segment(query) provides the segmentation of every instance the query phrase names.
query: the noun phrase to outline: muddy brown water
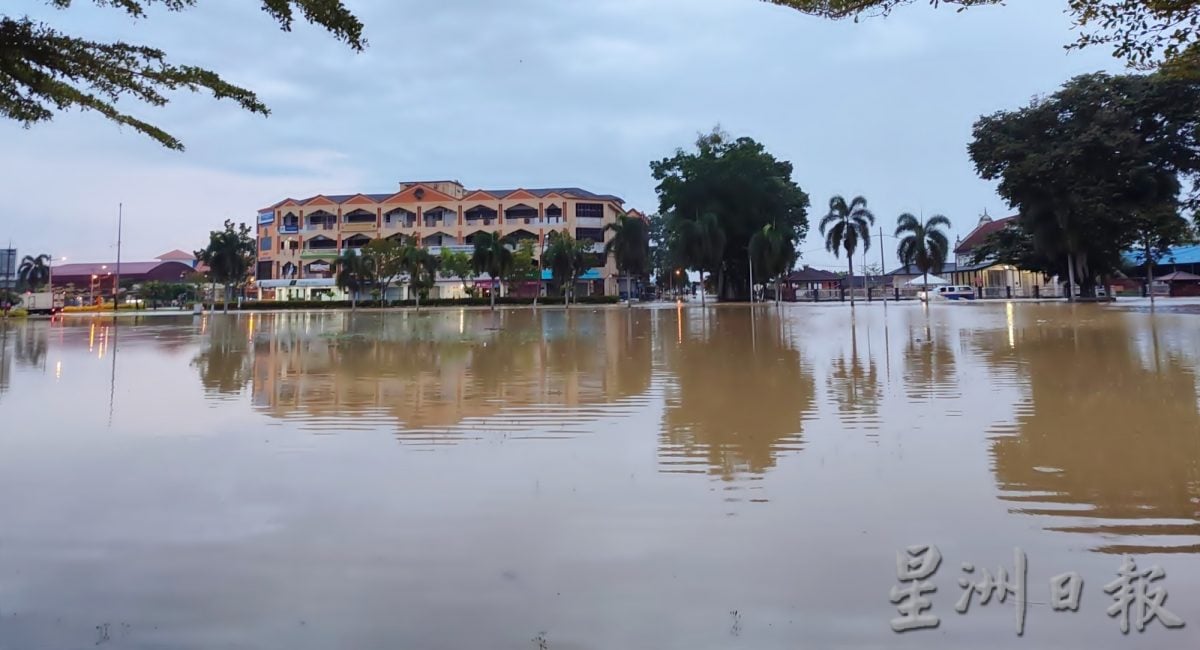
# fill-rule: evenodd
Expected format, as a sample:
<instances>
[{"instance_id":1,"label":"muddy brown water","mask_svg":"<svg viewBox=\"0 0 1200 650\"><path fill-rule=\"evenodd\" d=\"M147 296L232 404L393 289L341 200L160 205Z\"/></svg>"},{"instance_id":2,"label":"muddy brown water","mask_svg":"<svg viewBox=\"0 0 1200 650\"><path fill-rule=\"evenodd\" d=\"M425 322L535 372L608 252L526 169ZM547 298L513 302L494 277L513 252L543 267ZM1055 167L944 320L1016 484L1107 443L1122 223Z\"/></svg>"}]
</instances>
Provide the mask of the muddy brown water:
<instances>
[{"instance_id":1,"label":"muddy brown water","mask_svg":"<svg viewBox=\"0 0 1200 650\"><path fill-rule=\"evenodd\" d=\"M0 324L0 648L716 648L1183 648L1200 644L1200 315L1095 305L1020 304L920 305L875 304L684 308L315 313L91 319ZM1152 620L1144 633L1121 634L1105 591L1125 557L1164 569L1165 608L1187 623L1174 631ZM943 558L928 596L940 627L895 634L896 552L915 544L936 544ZM1016 636L1014 595L957 613L963 562L1013 576L1017 548L1027 557L1025 636ZM1084 580L1078 612L1051 609L1049 579L1073 570Z\"/></svg>"}]
</instances>

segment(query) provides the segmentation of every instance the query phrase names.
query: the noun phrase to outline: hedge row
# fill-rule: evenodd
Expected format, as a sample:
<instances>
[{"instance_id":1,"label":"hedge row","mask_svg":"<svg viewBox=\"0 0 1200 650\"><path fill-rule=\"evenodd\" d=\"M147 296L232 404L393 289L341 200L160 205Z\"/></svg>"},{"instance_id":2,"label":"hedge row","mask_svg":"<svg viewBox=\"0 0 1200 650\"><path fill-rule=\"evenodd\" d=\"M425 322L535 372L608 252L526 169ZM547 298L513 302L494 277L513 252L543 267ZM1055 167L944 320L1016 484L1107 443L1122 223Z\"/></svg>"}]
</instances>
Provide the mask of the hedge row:
<instances>
[{"instance_id":1,"label":"hedge row","mask_svg":"<svg viewBox=\"0 0 1200 650\"><path fill-rule=\"evenodd\" d=\"M296 310L347 309L351 307L350 301L251 301L242 301L240 307L235 303L229 303L229 310ZM421 300L421 307L457 307L462 306L485 307L491 304L489 298L473 298L443 299ZM619 298L615 296L586 296L572 300L572 304L588 305L615 304L619 302ZM494 303L498 306L532 305L533 298L505 297L498 297ZM389 301L386 307L416 307L415 300ZM538 299L538 305L562 305L564 300L560 297ZM361 308L379 308L379 301L358 301L357 306ZM219 311L223 310L223 304L218 302L214 308Z\"/></svg>"}]
</instances>

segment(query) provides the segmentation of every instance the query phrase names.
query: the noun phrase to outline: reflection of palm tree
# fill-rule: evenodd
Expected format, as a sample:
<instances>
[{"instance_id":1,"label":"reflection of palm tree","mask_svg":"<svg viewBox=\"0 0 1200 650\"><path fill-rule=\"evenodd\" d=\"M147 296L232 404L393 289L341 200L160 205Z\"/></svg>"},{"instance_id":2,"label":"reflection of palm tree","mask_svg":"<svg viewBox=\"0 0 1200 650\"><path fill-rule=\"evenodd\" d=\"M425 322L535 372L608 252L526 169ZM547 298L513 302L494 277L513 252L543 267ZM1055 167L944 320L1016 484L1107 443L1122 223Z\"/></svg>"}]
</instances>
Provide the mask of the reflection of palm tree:
<instances>
[{"instance_id":1,"label":"reflection of palm tree","mask_svg":"<svg viewBox=\"0 0 1200 650\"><path fill-rule=\"evenodd\" d=\"M684 457L684 461L665 461L674 464L688 464L688 459L701 459L714 473L730 479L738 472L760 473L774 466L777 453L800 444L803 414L814 407L814 381L801 362L800 356L768 321L757 336L757 351L751 341L751 318L749 312L720 310L710 314L714 322L706 337L698 333L684 337L680 345L667 348L667 366L674 379L667 392L660 457ZM747 409L751 403L762 408Z\"/></svg>"},{"instance_id":2,"label":"reflection of palm tree","mask_svg":"<svg viewBox=\"0 0 1200 650\"><path fill-rule=\"evenodd\" d=\"M40 367L44 365L48 347L46 328L30 325L21 329L14 338L14 356L17 363L29 367Z\"/></svg>"},{"instance_id":3,"label":"reflection of palm tree","mask_svg":"<svg viewBox=\"0 0 1200 650\"><path fill-rule=\"evenodd\" d=\"M630 390L644 391L650 384L649 347L623 347L625 327L616 329L611 310L585 314L502 310L487 315L477 312L445 312L421 315L348 314L343 331L306 316L305 327L285 327L303 317L291 314L265 318L264 330L274 328L274 335L257 343L253 357L254 403L274 416L318 416L332 422L359 415L385 415L399 426L398 435L430 441L429 428L443 431L472 418L508 418L504 426L521 429L538 426L537 410L543 407L574 406L612 402L633 396ZM629 330L637 341L649 324L636 322ZM543 321L565 318L572 321L563 327L543 327ZM323 314L326 324L339 316ZM496 328L482 327L494 317ZM320 335L306 333L310 330L328 330Z\"/></svg>"},{"instance_id":4,"label":"reflection of palm tree","mask_svg":"<svg viewBox=\"0 0 1200 650\"><path fill-rule=\"evenodd\" d=\"M214 318L209 321L210 332L208 345L193 359L192 365L198 369L202 385L209 391L224 394L236 394L245 388L251 377L251 362L248 343L249 332L242 318Z\"/></svg>"},{"instance_id":5,"label":"reflection of palm tree","mask_svg":"<svg viewBox=\"0 0 1200 650\"><path fill-rule=\"evenodd\" d=\"M918 333L914 333L910 325L910 333L904 354L905 365L904 380L909 399L928 399L932 397L958 397L954 353L945 341L945 337L936 335L927 321Z\"/></svg>"},{"instance_id":6,"label":"reflection of palm tree","mask_svg":"<svg viewBox=\"0 0 1200 650\"><path fill-rule=\"evenodd\" d=\"M861 416L873 417L877 415L881 394L874 358L868 358L865 365L859 357L856 334L852 325L851 351L849 361L844 354L833 360L833 369L829 378L829 388L840 414L844 415L843 422L847 424Z\"/></svg>"},{"instance_id":7,"label":"reflection of palm tree","mask_svg":"<svg viewBox=\"0 0 1200 650\"><path fill-rule=\"evenodd\" d=\"M1200 551L1200 546L1192 541L1200 532L1200 446L1195 364L1167 354L1162 360L1142 358L1135 346L1139 332L1131 331L1123 314L1103 324L1056 330L1039 326L1021 330L1012 346L1005 335L976 339L989 363L1017 370L1015 375L1027 381L1029 406L1016 414L1017 434L997 436L992 443L993 466L1003 499L1012 502L1016 512L1053 518L1049 529L1081 533L1106 540L1101 552L1128 554Z\"/></svg>"}]
</instances>

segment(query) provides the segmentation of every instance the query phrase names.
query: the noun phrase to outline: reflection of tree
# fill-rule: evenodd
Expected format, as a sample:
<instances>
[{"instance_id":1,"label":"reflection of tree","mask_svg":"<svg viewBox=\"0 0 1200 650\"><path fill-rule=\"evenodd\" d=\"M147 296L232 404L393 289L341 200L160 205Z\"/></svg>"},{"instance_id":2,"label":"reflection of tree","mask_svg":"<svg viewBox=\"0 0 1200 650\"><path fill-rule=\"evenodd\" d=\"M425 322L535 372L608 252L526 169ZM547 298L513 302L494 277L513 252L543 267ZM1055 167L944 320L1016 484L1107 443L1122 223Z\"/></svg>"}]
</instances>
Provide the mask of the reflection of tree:
<instances>
[{"instance_id":1,"label":"reflection of tree","mask_svg":"<svg viewBox=\"0 0 1200 650\"><path fill-rule=\"evenodd\" d=\"M859 354L856 331L851 330L851 352L848 360L844 352L832 361L832 371L828 380L830 394L837 405L844 424L850 424L863 418L875 418L878 414L879 403L881 398L881 388L877 374L875 359L867 357L865 364Z\"/></svg>"},{"instance_id":2,"label":"reflection of tree","mask_svg":"<svg viewBox=\"0 0 1200 650\"><path fill-rule=\"evenodd\" d=\"M944 331L931 329L926 322L923 327L915 327L910 323L909 334L904 353L905 366L904 381L908 398L913 400L959 396L955 367L955 360L953 351L945 341L948 337Z\"/></svg>"},{"instance_id":3,"label":"reflection of tree","mask_svg":"<svg viewBox=\"0 0 1200 650\"><path fill-rule=\"evenodd\" d=\"M0 396L7 392L10 386L12 371L12 354L9 349L9 342L11 339L11 330L8 322L0 322Z\"/></svg>"},{"instance_id":4,"label":"reflection of tree","mask_svg":"<svg viewBox=\"0 0 1200 650\"><path fill-rule=\"evenodd\" d=\"M1200 544L1151 539L1147 536L1200 536L1200 428L1194 365L1173 354L1150 351L1144 361L1136 348L1138 331L1132 331L1125 315L1115 314L1098 325L1077 325L1075 329L1022 328L1012 346L1006 336L981 340L984 356L994 364L1014 365L1028 384L1031 406L1017 414L1018 434L996 438L993 443L994 470L1005 499L1019 504L1016 511L1065 519L1086 517L1082 523L1066 521L1052 525L1051 529L1130 538L1128 542L1113 541L1098 550L1115 553L1200 552Z\"/></svg>"},{"instance_id":5,"label":"reflection of tree","mask_svg":"<svg viewBox=\"0 0 1200 650\"><path fill-rule=\"evenodd\" d=\"M494 312L431 312L422 316L390 314L383 317L361 314L337 325L332 314L301 328L293 315L281 315L267 325L274 331L256 344L253 364L255 404L277 416L309 416L336 419L352 416L379 416L399 425L399 435L431 440L429 430L446 430L468 419L482 420L471 425L504 429L533 429L548 421L539 415L546 407L600 404L624 399L648 388L651 364L648 345L626 347L627 339L611 331L604 313L547 311L505 310ZM564 419L561 413L553 415L555 426L560 426ZM636 379L609 381L627 375Z\"/></svg>"},{"instance_id":6,"label":"reflection of tree","mask_svg":"<svg viewBox=\"0 0 1200 650\"><path fill-rule=\"evenodd\" d=\"M16 332L13 340L14 350L14 356L17 363L29 367L40 367L44 365L48 347L48 329L37 324L30 324L20 328Z\"/></svg>"},{"instance_id":7,"label":"reflection of tree","mask_svg":"<svg viewBox=\"0 0 1200 650\"><path fill-rule=\"evenodd\" d=\"M673 379L667 390L661 455L703 460L711 472L730 479L738 472L760 473L774 466L776 453L800 444L803 414L813 408L815 387L811 374L801 364L800 354L782 337L771 316L753 319L747 310L716 309L698 316L709 321L703 328L693 325L680 343L667 346L667 368Z\"/></svg>"},{"instance_id":8,"label":"reflection of tree","mask_svg":"<svg viewBox=\"0 0 1200 650\"><path fill-rule=\"evenodd\" d=\"M225 315L214 315L208 320L208 343L192 361L192 365L198 369L201 381L206 390L222 394L236 394L245 388L251 377L251 368L248 341L250 334L249 324L254 317L247 318Z\"/></svg>"}]
</instances>

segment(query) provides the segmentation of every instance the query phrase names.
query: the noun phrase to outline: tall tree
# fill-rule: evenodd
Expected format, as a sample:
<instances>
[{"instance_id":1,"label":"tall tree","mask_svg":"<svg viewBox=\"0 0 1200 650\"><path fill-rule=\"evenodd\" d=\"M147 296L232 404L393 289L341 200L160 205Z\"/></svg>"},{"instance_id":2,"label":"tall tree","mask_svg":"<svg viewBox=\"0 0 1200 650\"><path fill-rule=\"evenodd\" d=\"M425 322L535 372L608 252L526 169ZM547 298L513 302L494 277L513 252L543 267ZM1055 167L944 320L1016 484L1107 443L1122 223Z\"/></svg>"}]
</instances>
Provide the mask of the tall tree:
<instances>
[{"instance_id":1,"label":"tall tree","mask_svg":"<svg viewBox=\"0 0 1200 650\"><path fill-rule=\"evenodd\" d=\"M471 256L462 251L450 251L443 249L441 256L441 262L439 272L440 276L447 279L458 279L461 283L464 293L471 296L475 290L473 284L476 273L472 264ZM472 285L468 286L469 281Z\"/></svg>"},{"instance_id":2,"label":"tall tree","mask_svg":"<svg viewBox=\"0 0 1200 650\"><path fill-rule=\"evenodd\" d=\"M376 293L381 306L388 306L387 293L391 285L405 270L405 256L418 246L416 237L409 235L400 240L389 238L374 239L366 244L359 253L365 259L365 267L370 273L370 285ZM351 248L346 251L354 252Z\"/></svg>"},{"instance_id":3,"label":"tall tree","mask_svg":"<svg viewBox=\"0 0 1200 650\"><path fill-rule=\"evenodd\" d=\"M539 268L533 241L528 238L520 241L516 250L513 255L513 261L504 279L512 292L514 285L518 288L531 282L536 282L539 289L534 294L534 306L536 307L538 293L540 289L541 272Z\"/></svg>"},{"instance_id":4,"label":"tall tree","mask_svg":"<svg viewBox=\"0 0 1200 650\"><path fill-rule=\"evenodd\" d=\"M859 195L848 203L841 195L835 195L829 200L829 211L822 219L819 226L821 232L825 237L825 249L838 257L842 249L846 252L849 273L848 280L851 284L851 304L854 305L853 280L853 256L861 240L864 251L870 249L870 226L874 224L875 218L872 212L868 209L866 199Z\"/></svg>"},{"instance_id":5,"label":"tall tree","mask_svg":"<svg viewBox=\"0 0 1200 650\"><path fill-rule=\"evenodd\" d=\"M488 273L491 287L490 293L490 308L494 311L496 294L499 289L501 280L507 273L513 262L513 252L505 246L499 233L492 233L482 232L475 235L472 259L472 264L476 274Z\"/></svg>"},{"instance_id":6,"label":"tall tree","mask_svg":"<svg viewBox=\"0 0 1200 650\"><path fill-rule=\"evenodd\" d=\"M215 99L231 99L248 111L268 116L270 110L252 91L230 83L213 71L192 65L169 63L167 53L157 48L120 41L106 42L73 36L47 23L6 11L0 14L0 115L28 126L52 119L56 114L75 109L94 111L119 124L129 126L171 149L182 150L184 144L162 129L122 111L132 101L158 107L169 103L168 92L178 90L209 91ZM358 52L366 46L361 23L339 0L260 0L261 8L289 32L299 11L304 20L323 27ZM176 12L192 8L197 0L93 0L98 6L122 9L134 20L146 18L148 9L159 7ZM76 0L47 0L51 6L65 11L80 3Z\"/></svg>"},{"instance_id":7,"label":"tall tree","mask_svg":"<svg viewBox=\"0 0 1200 650\"><path fill-rule=\"evenodd\" d=\"M1097 45L1111 45L1113 56L1136 68L1147 69L1161 62L1165 71L1194 78L1200 76L1200 0L1067 0L1068 10L1080 34L1076 42L1066 47L1073 49ZM898 6L910 4L915 0L766 0L774 4L790 7L808 14L837 19L887 15ZM927 4L955 6L960 10L974 6L1003 4L1003 0L928 0Z\"/></svg>"},{"instance_id":8,"label":"tall tree","mask_svg":"<svg viewBox=\"0 0 1200 650\"><path fill-rule=\"evenodd\" d=\"M751 256L754 261L755 269L760 269L762 276L772 280L774 284L775 303L780 304L780 295L779 284L781 277L790 271L797 257L797 252L793 241L769 223L751 237L750 246Z\"/></svg>"},{"instance_id":9,"label":"tall tree","mask_svg":"<svg viewBox=\"0 0 1200 650\"><path fill-rule=\"evenodd\" d=\"M555 230L549 233L545 249L542 256L543 265L550 267L554 279L563 292L565 308L569 308L576 282L587 266L587 257L593 246L592 242L586 239L576 240L568 232Z\"/></svg>"},{"instance_id":10,"label":"tall tree","mask_svg":"<svg viewBox=\"0 0 1200 650\"><path fill-rule=\"evenodd\" d=\"M605 226L605 231L612 232L612 235L605 244L604 251L606 257L610 256L614 259L619 273L625 277L629 307L633 302L633 279L645 276L650 270L649 247L649 235L646 221L638 216L620 215L616 221Z\"/></svg>"},{"instance_id":11,"label":"tall tree","mask_svg":"<svg viewBox=\"0 0 1200 650\"><path fill-rule=\"evenodd\" d=\"M673 213L680 222L700 220L711 214L724 234L725 239L719 264L713 269L717 276L718 293L721 299L745 298L749 291L748 280L749 268L747 252L750 238L765 225L772 224L794 242L802 241L807 232L809 198L792 179L792 163L774 158L761 143L746 137L734 139L718 129L698 137L693 151L677 150L673 156L651 163L662 214Z\"/></svg>"},{"instance_id":12,"label":"tall tree","mask_svg":"<svg viewBox=\"0 0 1200 650\"><path fill-rule=\"evenodd\" d=\"M1139 242L1139 231L1171 232L1169 221L1178 218L1179 208L1194 210L1200 205L1200 81L1137 75L1114 76L1098 73L1075 77L1054 94L1015 111L1001 112L977 120L969 150L977 171L985 179L999 181L998 191L1019 213L1019 222L1041 257L1061 259L1068 276L1068 299L1073 299L1076 280L1083 296L1094 293L1095 280L1121 268L1121 253ZM1163 228L1148 227L1146 219L1168 219ZM1185 179L1192 181L1187 192L1182 184Z\"/></svg>"},{"instance_id":13,"label":"tall tree","mask_svg":"<svg viewBox=\"0 0 1200 650\"><path fill-rule=\"evenodd\" d=\"M899 239L897 254L902 264L915 266L922 274L926 291L928 287L928 275L931 271L936 275L941 273L949 254L950 249L948 237L942 229L952 227L949 219L941 215L934 215L923 223L916 217L909 213L899 215L894 235Z\"/></svg>"},{"instance_id":14,"label":"tall tree","mask_svg":"<svg viewBox=\"0 0 1200 650\"><path fill-rule=\"evenodd\" d=\"M706 286L704 274L707 270L711 279L713 273L717 273L723 263L728 240L725 231L714 213L706 213L696 220L680 220L677 225L678 229L678 244L680 248L678 257L687 267L697 271L700 276L700 289L702 306L706 305Z\"/></svg>"},{"instance_id":15,"label":"tall tree","mask_svg":"<svg viewBox=\"0 0 1200 650\"><path fill-rule=\"evenodd\" d=\"M35 256L25 256L18 267L17 271L18 285L34 292L50 282L51 275L50 264L50 254L40 254Z\"/></svg>"},{"instance_id":16,"label":"tall tree","mask_svg":"<svg viewBox=\"0 0 1200 650\"><path fill-rule=\"evenodd\" d=\"M401 260L400 265L408 279L410 289L414 294L416 309L420 311L420 303L422 294L428 294L435 284L440 259L436 256L431 254L429 250L415 245L405 246Z\"/></svg>"},{"instance_id":17,"label":"tall tree","mask_svg":"<svg viewBox=\"0 0 1200 650\"><path fill-rule=\"evenodd\" d=\"M334 263L334 276L336 286L350 295L352 310L356 309L358 297L361 292L371 285L373 272L366 257L347 247Z\"/></svg>"},{"instance_id":18,"label":"tall tree","mask_svg":"<svg viewBox=\"0 0 1200 650\"><path fill-rule=\"evenodd\" d=\"M228 304L232 297L232 289L246 281L253 265L256 253L256 245L249 226L244 223L236 224L231 220L226 220L222 230L211 231L209 243L205 248L194 253L198 261L209 267L209 275L213 282L222 284L224 291L223 311L228 311Z\"/></svg>"}]
</instances>

